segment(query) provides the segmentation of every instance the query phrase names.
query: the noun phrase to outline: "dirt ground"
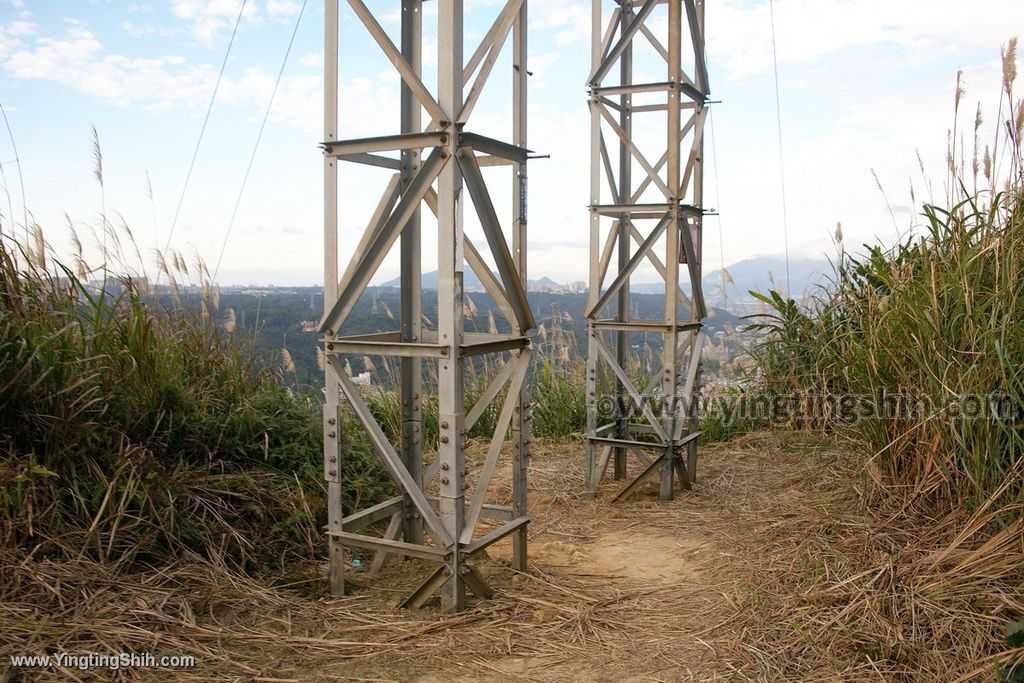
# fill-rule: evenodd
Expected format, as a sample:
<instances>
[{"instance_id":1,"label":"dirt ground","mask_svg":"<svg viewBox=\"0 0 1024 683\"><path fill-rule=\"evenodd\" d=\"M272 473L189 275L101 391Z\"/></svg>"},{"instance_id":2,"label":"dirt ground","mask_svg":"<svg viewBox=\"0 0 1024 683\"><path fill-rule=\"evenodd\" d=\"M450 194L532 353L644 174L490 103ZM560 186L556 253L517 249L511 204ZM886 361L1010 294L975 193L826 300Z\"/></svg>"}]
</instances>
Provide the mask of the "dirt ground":
<instances>
[{"instance_id":1,"label":"dirt ground","mask_svg":"<svg viewBox=\"0 0 1024 683\"><path fill-rule=\"evenodd\" d=\"M771 680L776 667L744 643L744 634L736 625L757 608L759 589L757 571L767 538L760 530L783 526L799 508L801 519L808 507L851 507L852 497L848 469L840 452L806 435L783 437L777 434L752 437L702 449L697 486L669 503L657 502L656 480L635 499L617 504L610 500L625 482L606 481L596 499L582 493L582 446L539 444L534 450L530 473L529 571L521 574L510 570L511 539L493 545L478 567L499 594L489 601L470 598L470 610L458 616L442 614L434 603L417 613L394 609L396 604L429 572L428 564L413 560L390 560L379 576L357 571L348 573L355 594L342 600L348 613L358 608L369 625L364 637L373 638L372 622L389 623L378 648L341 661L327 670L279 671L284 680L415 681L598 681ZM491 490L498 501L508 497L508 475L499 471ZM342 637L347 629L342 625L326 637Z\"/></svg>"},{"instance_id":2,"label":"dirt ground","mask_svg":"<svg viewBox=\"0 0 1024 683\"><path fill-rule=\"evenodd\" d=\"M425 561L390 558L379 575L368 573L369 557L352 557L348 596L330 597L322 565L311 562L281 576L246 576L194 560L127 574L101 564L37 562L20 572L25 584L0 614L0 648L5 652L144 652L195 655L197 667L185 669L102 671L0 669L0 683L67 681L290 683L357 681L444 683L451 681L821 681L936 680L909 671L948 671L949 655L925 662L970 613L939 602L931 610L919 589L899 593L893 558L908 542L908 530L881 537L858 503L862 477L845 451L807 434L772 431L702 448L696 487L668 503L658 502L655 481L629 502L611 502L625 482L606 481L595 499L582 491L583 451L581 443L534 443L529 476L529 570L521 573L510 569L511 540L500 541L473 562L497 592L491 600L470 599L469 609L459 614L442 613L435 601L414 612L397 606L433 568ZM490 502L509 502L508 465L492 482ZM482 444L470 448L469 479L480 465ZM904 604L919 612L913 620L903 618ZM981 615L975 628L989 628Z\"/></svg>"},{"instance_id":3,"label":"dirt ground","mask_svg":"<svg viewBox=\"0 0 1024 683\"><path fill-rule=\"evenodd\" d=\"M346 597L329 597L324 566L314 561L289 566L287 572L243 574L196 559L129 572L88 560L20 560L0 611L0 683L84 681L203 683L323 683L341 681L436 683L459 681L645 682L650 681L1011 681L1010 666L1024 665L1024 647L1005 647L1006 624L1020 619L1020 571L1024 558L1018 530L980 541L970 538L985 525L954 513L942 519L908 513L899 497L879 499L860 456L807 433L773 430L702 448L697 486L661 504L653 482L634 500L612 503L623 482L606 482L595 499L582 492L583 449L579 443L535 443L530 470L529 569L520 573L510 569L510 540L498 543L474 563L497 592L491 600L470 599L469 610L456 614L442 612L435 601L416 611L397 607L433 568L423 561L391 558L379 574L368 573L369 557L352 557ZM28 652L139 652L196 657L196 667L167 669L81 670L65 667L5 670L6 654ZM491 502L509 502L508 466L492 483ZM469 479L480 466L482 446L470 448Z\"/></svg>"}]
</instances>

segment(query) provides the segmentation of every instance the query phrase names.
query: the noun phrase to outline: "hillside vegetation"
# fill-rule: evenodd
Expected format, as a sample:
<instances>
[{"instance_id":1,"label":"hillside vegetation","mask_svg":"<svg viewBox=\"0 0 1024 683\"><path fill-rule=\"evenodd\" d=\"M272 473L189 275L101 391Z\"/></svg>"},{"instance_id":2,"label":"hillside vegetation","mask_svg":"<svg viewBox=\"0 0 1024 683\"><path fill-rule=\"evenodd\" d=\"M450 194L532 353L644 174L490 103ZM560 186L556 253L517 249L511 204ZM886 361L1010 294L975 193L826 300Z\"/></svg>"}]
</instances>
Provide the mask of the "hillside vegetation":
<instances>
[{"instance_id":1,"label":"hillside vegetation","mask_svg":"<svg viewBox=\"0 0 1024 683\"><path fill-rule=\"evenodd\" d=\"M880 620L906 637L933 637L961 661L980 661L977 676L1020 679L1024 647L1024 339L1020 329L1024 306L1024 196L1022 176L1024 109L1014 95L1016 42L1004 52L1004 89L994 144L983 149L977 138L982 121L980 108L974 122L973 160L961 142L949 149L948 206L924 205L922 223L892 249L869 245L861 256L844 253L841 232L836 235L838 255L833 279L804 306L775 292L759 297L770 310L754 326L763 334L753 351L762 390L783 400L792 424L832 433L861 453L870 484L865 498L885 529L904 533L903 544L888 549L892 574L883 586L871 575L852 578L844 624L856 633L872 633L871 624ZM957 84L956 103L958 110L964 93Z\"/></svg>"},{"instance_id":2,"label":"hillside vegetation","mask_svg":"<svg viewBox=\"0 0 1024 683\"><path fill-rule=\"evenodd\" d=\"M40 231L32 249L0 250L0 510L4 552L31 552L37 557L84 557L121 564L156 563L185 555L240 568L285 564L289 559L317 557L319 542L317 527L324 506L321 482L319 404L284 387L271 367L255 359L208 313L204 316L183 307L160 308L132 277L110 278L105 288L91 289L73 271L48 261ZM384 472L353 439L346 460L347 502L380 496Z\"/></svg>"}]
</instances>

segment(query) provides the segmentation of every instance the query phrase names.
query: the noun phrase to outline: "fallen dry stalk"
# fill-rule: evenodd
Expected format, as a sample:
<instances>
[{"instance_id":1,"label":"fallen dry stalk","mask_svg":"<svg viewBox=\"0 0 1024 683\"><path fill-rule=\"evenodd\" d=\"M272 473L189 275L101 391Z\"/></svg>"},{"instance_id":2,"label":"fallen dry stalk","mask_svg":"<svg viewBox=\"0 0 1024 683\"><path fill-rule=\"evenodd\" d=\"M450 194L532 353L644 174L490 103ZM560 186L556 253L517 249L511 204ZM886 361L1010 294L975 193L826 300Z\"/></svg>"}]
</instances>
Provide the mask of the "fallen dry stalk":
<instances>
[{"instance_id":1,"label":"fallen dry stalk","mask_svg":"<svg viewBox=\"0 0 1024 683\"><path fill-rule=\"evenodd\" d=\"M429 567L417 562L390 562L379 577L352 576L368 587L342 599L329 599L317 567L308 566L277 584L190 559L140 572L84 559L59 560L6 550L0 553L0 661L13 654L65 651L188 653L199 658L197 669L166 671L126 669L117 674L123 681L390 680L444 679L576 681L636 677L645 680L964 680L993 678L998 667L1024 659L1024 650L1003 647L1004 625L1024 612L1020 585L1024 555L1017 526L993 534L989 524L960 515L938 520L869 512L854 493L859 475L853 458L828 443L800 434L759 434L705 451L700 486L667 506L641 501L615 506L607 501L611 488L595 501L579 494L579 458L565 459L565 445L536 449L531 489L544 496L532 533L532 568L523 575L509 569L499 546L481 566L500 594L460 615L396 610L393 606ZM659 544L669 557L685 559L692 570L666 579L657 577L646 563ZM626 546L615 567L603 566L596 551L622 539L650 538L650 545ZM34 671L32 681L89 680L78 671ZM954 550L949 542L967 527L987 536L960 536ZM550 554L572 550L568 561Z\"/></svg>"}]
</instances>

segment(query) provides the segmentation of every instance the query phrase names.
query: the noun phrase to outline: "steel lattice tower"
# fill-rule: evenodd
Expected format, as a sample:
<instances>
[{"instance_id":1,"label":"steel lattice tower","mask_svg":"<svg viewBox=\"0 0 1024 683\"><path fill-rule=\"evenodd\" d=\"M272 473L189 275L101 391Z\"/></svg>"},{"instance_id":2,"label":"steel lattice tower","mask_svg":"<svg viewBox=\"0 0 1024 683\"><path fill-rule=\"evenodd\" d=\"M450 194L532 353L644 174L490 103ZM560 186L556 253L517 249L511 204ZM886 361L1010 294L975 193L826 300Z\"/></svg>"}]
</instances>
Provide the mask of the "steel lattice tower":
<instances>
[{"instance_id":1,"label":"steel lattice tower","mask_svg":"<svg viewBox=\"0 0 1024 683\"><path fill-rule=\"evenodd\" d=\"M511 533L515 568L526 569L526 475L529 416L525 381L531 354L527 333L535 324L526 297L527 0L507 0L469 59L464 59L463 0L437 0L437 88L432 91L423 82L423 0L401 0L401 38L397 46L362 0L347 0L353 12L401 78L401 112L395 135L345 140L338 130L339 44L339 0L326 0L324 180L325 204L325 311L321 326L327 363L324 423L324 474L329 485L330 590L337 595L344 593L344 546L375 550L374 568L390 554L435 561L437 567L403 605L417 608L440 589L444 608L464 609L467 588L484 598L493 592L471 563L474 554ZM358 418L401 494L374 507L344 514L341 505L339 403L342 396ZM344 273L339 273L339 198L338 165L341 161L391 169L392 175ZM338 364L345 353L399 358L402 413L401 438L393 446L356 386ZM345 335L345 322L396 241L401 253L401 311L398 329L385 333ZM471 133L471 116L504 45L512 43L511 95L508 122L511 143ZM463 277L465 264L473 270L508 322L510 332L497 334L466 333L463 316ZM421 210L425 206L437 216L438 274L436 330L422 324ZM500 405L496 427L479 477L472 489L465 488L465 434L491 404ZM473 357L490 353L505 359L500 371L475 405L467 411L464 404L465 366ZM424 468L424 458L436 445L423 443L423 377L425 366L436 368L440 433L432 466ZM512 434L512 506L488 505L487 492L509 430ZM502 227L481 168L505 166L511 179L512 214ZM487 243L483 254L463 232L463 214L468 202L475 211ZM384 537L355 532L389 520ZM498 273L494 274L484 258L488 251Z\"/></svg>"},{"instance_id":2,"label":"steel lattice tower","mask_svg":"<svg viewBox=\"0 0 1024 683\"><path fill-rule=\"evenodd\" d=\"M672 500L674 475L686 489L695 481L698 431L696 398L699 391L705 305L701 285L701 241L703 210L702 148L709 91L704 49L704 0L592 0L592 69L589 79L591 122L590 293L588 304L587 427L586 487L595 493L611 462L615 480L627 477L627 454L635 454L643 464L643 470L617 495L618 501L635 492L651 475L660 474L660 499ZM631 305L630 280L645 261L664 279L664 307L661 319L638 319ZM653 333L661 338L661 358L645 371L630 346ZM637 82L636 74L651 74L654 63L665 69L663 82ZM613 8L607 24L602 9ZM651 138L656 131L654 154L650 152ZM689 297L680 284L690 284Z\"/></svg>"}]
</instances>

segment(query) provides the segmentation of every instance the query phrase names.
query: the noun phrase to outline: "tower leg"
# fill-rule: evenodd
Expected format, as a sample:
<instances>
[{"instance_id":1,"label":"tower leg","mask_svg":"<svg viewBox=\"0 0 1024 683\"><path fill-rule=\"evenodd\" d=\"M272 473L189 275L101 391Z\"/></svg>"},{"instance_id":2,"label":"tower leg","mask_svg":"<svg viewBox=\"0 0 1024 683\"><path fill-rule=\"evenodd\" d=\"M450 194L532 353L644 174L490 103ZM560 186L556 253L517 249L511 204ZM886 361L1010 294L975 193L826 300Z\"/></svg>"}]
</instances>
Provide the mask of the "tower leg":
<instances>
[{"instance_id":1,"label":"tower leg","mask_svg":"<svg viewBox=\"0 0 1024 683\"><path fill-rule=\"evenodd\" d=\"M439 513L454 542L446 560L451 574L442 592L443 608L455 611L464 609L466 596L459 546L464 524L464 393L463 359L459 356L464 332L462 235L463 225L463 185L456 159L459 149L455 126L463 105L463 0L449 0L438 4L438 103L450 122L451 132L447 140L450 159L441 172L438 181L438 343L449 348L448 357L439 361L438 377L440 489Z\"/></svg>"},{"instance_id":2,"label":"tower leg","mask_svg":"<svg viewBox=\"0 0 1024 683\"><path fill-rule=\"evenodd\" d=\"M619 124L625 135L620 141L619 158L619 179L618 196L621 202L627 202L632 192L632 170L633 160L626 141L632 134L632 96L627 92L619 96ZM620 272L626 268L629 262L631 249L630 220L629 215L621 215L618 220L617 242L618 264ZM617 437L627 439L629 435L629 407L625 387L618 381L616 385L617 403ZM623 330L616 333L616 354L618 366L626 368L629 360L631 338L628 331ZM616 319L620 321L628 321L630 317L630 287L627 279L618 292ZM623 51L620 61L620 77L622 85L629 86L633 81L632 42ZM627 470L627 449L616 446L613 451L613 475L615 480L624 480ZM633 0L623 0L620 18L620 32L625 33L633 22Z\"/></svg>"},{"instance_id":3,"label":"tower leg","mask_svg":"<svg viewBox=\"0 0 1024 683\"><path fill-rule=\"evenodd\" d=\"M588 435L596 434L599 420L598 409L604 403L599 403L597 374L598 364L598 354L595 338L599 332L593 325L588 323L587 333L588 351L586 369L585 384L587 411L587 422L586 427ZM585 484L588 493L595 495L603 473L599 469L597 461L597 445L588 438L586 445Z\"/></svg>"},{"instance_id":4,"label":"tower leg","mask_svg":"<svg viewBox=\"0 0 1024 683\"><path fill-rule=\"evenodd\" d=\"M340 475L340 457L338 437L338 404L340 387L327 363L334 360L325 354L325 398L323 422L324 475L328 485L328 529L339 532L343 530L342 489ZM338 295L338 182L337 160L324 156L324 298L325 312L333 305ZM324 140L337 140L338 40L338 0L325 0L324 119ZM328 560L330 592L335 596L344 596L344 549L341 540L332 536L329 542Z\"/></svg>"},{"instance_id":5,"label":"tower leg","mask_svg":"<svg viewBox=\"0 0 1024 683\"><path fill-rule=\"evenodd\" d=\"M512 27L513 55L513 141L518 147L527 148L528 37L527 33L528 3L523 2ZM531 418L528 386L525 382L519 394L515 410L513 426L513 469L512 488L514 513L517 517L527 515L527 469L529 465L529 451ZM527 169L525 163L515 163L513 167L513 257L519 278L525 290L528 281L526 240L527 232ZM527 571L528 544L527 527L523 527L513 533L513 567L519 571ZM523 330L517 326L517 333L524 334Z\"/></svg>"},{"instance_id":6,"label":"tower leg","mask_svg":"<svg viewBox=\"0 0 1024 683\"><path fill-rule=\"evenodd\" d=\"M416 211L401 234L401 326L402 340L406 342L419 342L422 328L421 232L420 212ZM402 460L417 485L422 489L423 483L422 436L422 362L419 358L405 357L400 360L402 423ZM402 0L402 54L417 75L422 74L422 0ZM408 85L403 81L401 91L401 133L418 133L422 130L421 109ZM403 498L402 536L405 542L419 544L423 542L423 522L408 495ZM403 192L407 189L420 166L420 150L402 150L401 155L401 184Z\"/></svg>"}]
</instances>

